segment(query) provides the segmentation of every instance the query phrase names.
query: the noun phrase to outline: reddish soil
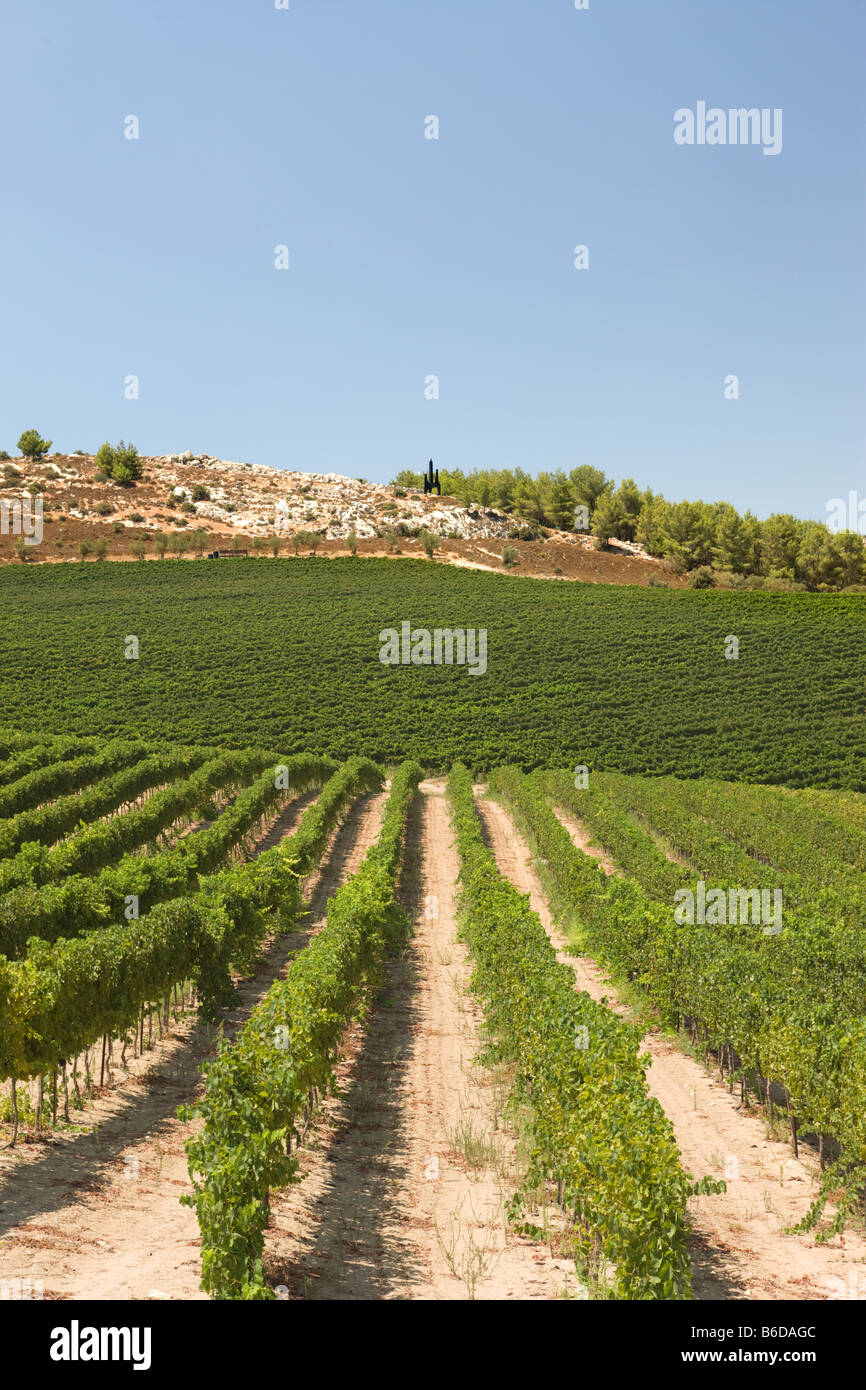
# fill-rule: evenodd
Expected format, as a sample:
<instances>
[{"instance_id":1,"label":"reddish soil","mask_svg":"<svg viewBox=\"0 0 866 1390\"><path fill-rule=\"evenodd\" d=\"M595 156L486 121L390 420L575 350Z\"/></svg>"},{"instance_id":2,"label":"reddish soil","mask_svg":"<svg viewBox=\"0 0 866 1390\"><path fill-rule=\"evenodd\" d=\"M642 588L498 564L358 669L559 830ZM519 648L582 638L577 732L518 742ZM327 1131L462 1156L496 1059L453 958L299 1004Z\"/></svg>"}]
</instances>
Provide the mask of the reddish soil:
<instances>
[{"instance_id":1,"label":"reddish soil","mask_svg":"<svg viewBox=\"0 0 866 1390\"><path fill-rule=\"evenodd\" d=\"M144 460L144 477L127 489L97 479L93 457L55 455L36 465L20 458L10 461L20 474L19 481L0 486L0 499L20 498L23 488L34 482L43 486L43 543L25 548L26 563L80 563L80 543L106 543L104 559L134 561L133 543L143 541L147 546L146 563L159 560L152 541L157 529L169 536L200 530L207 532L206 548L252 549L258 542L228 519L218 520L203 513L195 503L188 511L170 497L172 482L162 477L159 460ZM547 540L526 541L501 538L440 539L433 562L539 578L556 578L596 583L648 585L653 577L674 588L685 585L686 579L668 571L659 561L619 549L595 550L589 537L553 530ZM419 539L399 536L392 544L376 536L357 540L357 555L363 557L426 559ZM184 467L183 480L190 487L228 482L211 468L193 463ZM257 474L250 474L250 494L279 497L280 481L268 482ZM0 563L21 564L15 553L16 535L0 533ZM317 552L327 558L350 553L346 540L322 539ZM244 506L243 485L232 476L227 480L236 491L239 511ZM455 499L428 498L429 508L457 506ZM259 535L261 559L271 559L270 539ZM281 536L281 556L294 556L290 535ZM368 489L377 506L388 493L379 484ZM383 510L376 515L385 530L394 524L392 516ZM516 558L514 565L503 566L503 548L508 545ZM52 478L52 471L75 471L76 478ZM99 563L92 550L83 563ZM193 548L182 558L197 559ZM96 508L107 509L109 515L100 515Z\"/></svg>"}]
</instances>

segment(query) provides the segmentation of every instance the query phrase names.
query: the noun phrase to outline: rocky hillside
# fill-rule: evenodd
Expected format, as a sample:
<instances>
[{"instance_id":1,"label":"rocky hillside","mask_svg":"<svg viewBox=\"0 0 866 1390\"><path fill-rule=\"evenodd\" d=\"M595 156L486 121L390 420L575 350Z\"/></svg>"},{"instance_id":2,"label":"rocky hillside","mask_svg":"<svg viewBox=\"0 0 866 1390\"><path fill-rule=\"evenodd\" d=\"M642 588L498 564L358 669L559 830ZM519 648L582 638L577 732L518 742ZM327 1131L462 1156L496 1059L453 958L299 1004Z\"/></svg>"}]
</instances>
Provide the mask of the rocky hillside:
<instances>
[{"instance_id":1,"label":"rocky hillside","mask_svg":"<svg viewBox=\"0 0 866 1390\"><path fill-rule=\"evenodd\" d=\"M354 532L359 540L380 537L384 529L426 530L438 536L459 539L504 539L515 523L503 513L493 510L468 510L452 498L426 497L423 493L395 491L391 486L368 483L335 474L302 473L276 470L259 465L227 462L207 456L174 455L146 460L147 471L155 473L178 501L192 501L196 487L205 487L211 499L196 502L196 525L223 527L250 536L291 535L301 530L315 531L325 540L344 539Z\"/></svg>"},{"instance_id":2,"label":"rocky hillside","mask_svg":"<svg viewBox=\"0 0 866 1390\"><path fill-rule=\"evenodd\" d=\"M614 541L610 550L598 551L591 537L554 530L534 535L511 516L492 508L467 508L456 500L330 474L292 472L189 453L143 458L143 476L132 486L122 487L100 476L92 455L54 455L37 463L18 458L0 464L0 498L11 502L30 493L42 498L43 542L25 549L29 562L79 560L103 552L108 559L131 559L145 547L145 556L159 554L166 536L168 551L191 555L217 548L243 548L259 554L304 552L314 544L322 555L345 553L353 535L359 554L424 556L423 533L437 537L437 561L542 576L645 584L660 573L660 564L636 546ZM4 523L0 537L0 561L16 561L15 533ZM299 548L292 539L307 533ZM675 576L664 574L664 582L677 583Z\"/></svg>"}]
</instances>

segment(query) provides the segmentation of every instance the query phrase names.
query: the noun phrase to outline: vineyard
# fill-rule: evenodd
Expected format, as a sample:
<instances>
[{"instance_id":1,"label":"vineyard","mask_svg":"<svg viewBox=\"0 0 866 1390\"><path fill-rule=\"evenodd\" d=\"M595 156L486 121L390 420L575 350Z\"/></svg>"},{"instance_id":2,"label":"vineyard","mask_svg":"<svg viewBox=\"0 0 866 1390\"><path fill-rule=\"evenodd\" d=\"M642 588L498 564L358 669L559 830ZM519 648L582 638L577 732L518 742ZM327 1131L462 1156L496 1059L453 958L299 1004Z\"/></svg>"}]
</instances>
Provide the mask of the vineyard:
<instances>
[{"instance_id":1,"label":"vineyard","mask_svg":"<svg viewBox=\"0 0 866 1390\"><path fill-rule=\"evenodd\" d=\"M866 790L866 747L862 735L866 698L866 599L858 595L708 592L558 583L461 570L420 559L239 560L229 566L168 560L157 563L4 567L0 573L0 697L6 721L30 728L42 726L71 741L99 736L199 745L282 747L284 753L314 753L342 759L360 753L386 765L412 757L443 774L458 760L485 772L501 764L555 768L585 764L629 774L701 776L806 787ZM405 622L426 631L459 629L486 633L486 670L480 675L459 664L382 664L380 634ZM21 747L13 767L26 767L33 753Z\"/></svg>"},{"instance_id":2,"label":"vineyard","mask_svg":"<svg viewBox=\"0 0 866 1390\"><path fill-rule=\"evenodd\" d=\"M341 759L273 744L243 748L116 735L0 733L0 1279L40 1279L51 1297L223 1299L557 1297L679 1301L694 1298L826 1298L864 1265L866 1028L861 1014L866 971L866 796L717 780L496 766L482 783L457 759L445 778L427 777L420 760Z\"/></svg>"}]
</instances>

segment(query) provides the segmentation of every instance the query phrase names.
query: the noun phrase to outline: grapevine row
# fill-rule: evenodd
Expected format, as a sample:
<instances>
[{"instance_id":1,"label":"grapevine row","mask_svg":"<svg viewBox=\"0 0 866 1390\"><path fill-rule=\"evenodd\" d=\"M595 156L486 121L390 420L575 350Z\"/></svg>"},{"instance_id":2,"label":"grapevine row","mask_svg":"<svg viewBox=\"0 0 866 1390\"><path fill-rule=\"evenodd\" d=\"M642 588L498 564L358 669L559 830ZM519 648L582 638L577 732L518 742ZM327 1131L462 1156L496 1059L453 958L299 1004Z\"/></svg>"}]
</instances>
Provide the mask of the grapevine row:
<instances>
[{"instance_id":1,"label":"grapevine row","mask_svg":"<svg viewBox=\"0 0 866 1390\"><path fill-rule=\"evenodd\" d=\"M600 772L592 773L592 788L575 788L569 773L547 772L536 775L555 803L577 815L620 868L635 879L652 899L673 904L675 892L686 886L693 888L699 875L707 888L736 886L783 891L785 917L823 915L838 927L850 928L866 944L863 927L866 922L866 887L859 883L842 893L819 883L806 882L797 874L785 873L757 860L683 803L682 783L665 779L641 779ZM682 866L669 861L653 840L653 832L688 862ZM866 970L866 960L860 962L860 974Z\"/></svg>"},{"instance_id":2,"label":"grapevine row","mask_svg":"<svg viewBox=\"0 0 866 1390\"><path fill-rule=\"evenodd\" d=\"M144 1006L165 998L174 985L194 980L204 1016L214 1017L217 1009L236 1001L230 970L248 968L271 928L283 928L299 912L299 885L323 852L329 835L350 802L362 792L382 784L382 771L364 759L351 759L329 780L317 804L307 811L296 834L256 859L201 879L197 894L159 904L139 920L127 921L53 943L31 940L27 959L13 962L0 957L0 1076L17 1079L47 1071L90 1046L103 1035L117 1035L134 1026Z\"/></svg>"},{"instance_id":3,"label":"grapevine row","mask_svg":"<svg viewBox=\"0 0 866 1390\"><path fill-rule=\"evenodd\" d=\"M79 789L95 779L114 772L144 757L150 750L141 743L118 740L102 745L96 752L87 752L78 757L57 761L35 769L0 789L0 818L8 818Z\"/></svg>"},{"instance_id":4,"label":"grapevine row","mask_svg":"<svg viewBox=\"0 0 866 1390\"><path fill-rule=\"evenodd\" d=\"M171 848L153 855L130 853L92 877L77 875L33 889L26 887L12 890L0 898L0 949L9 957L20 955L30 937L49 942L61 936L72 937L119 920L133 905L138 914L160 902L194 891L201 875L217 868L267 812L280 804L289 790L295 795L320 784L334 767L333 761L300 754L281 765L289 777L276 777L273 765L243 790L210 825L183 838ZM232 781L260 768L266 756L254 750L247 753L226 755L188 781L184 802L187 809L201 804L202 796L231 777ZM111 825L82 832L88 842L96 836L98 849L125 834L135 836L162 820L165 802L147 803L129 817L134 824L117 830Z\"/></svg>"},{"instance_id":5,"label":"grapevine row","mask_svg":"<svg viewBox=\"0 0 866 1390\"><path fill-rule=\"evenodd\" d=\"M272 758L260 750L221 754L205 762L202 750L179 749L152 756L116 777L124 783L127 797L136 784L158 784L194 767L192 774L161 789L140 806L96 824L88 824L68 838L50 848L44 844L26 843L14 857L0 864L0 894L22 884L33 888L78 873L91 875L141 846L152 844L161 833L209 804L215 793L232 789L262 770ZM68 799L64 798L50 806L21 816L47 818ZM78 799L79 808L86 804L87 792ZM87 822L87 814L82 814L72 823Z\"/></svg>"},{"instance_id":6,"label":"grapevine row","mask_svg":"<svg viewBox=\"0 0 866 1390\"><path fill-rule=\"evenodd\" d=\"M58 760L72 758L94 750L99 745L97 740L71 737L44 740L32 735L19 735L20 742L4 737L0 738L0 755L5 759L0 766L0 787Z\"/></svg>"},{"instance_id":7,"label":"grapevine row","mask_svg":"<svg viewBox=\"0 0 866 1390\"><path fill-rule=\"evenodd\" d=\"M824 1159L826 1139L832 1160L825 1173L820 1199L809 1219L813 1221L834 1184L845 1188L833 1230L841 1229L851 1205L866 1185L866 1121L860 1104L866 1082L866 1024L861 1013L865 979L862 932L830 921L823 912L801 913L778 935L766 935L755 925L677 924L672 905L653 902L632 878L606 877L594 861L577 849L546 801L538 781L506 768L491 774L490 789L512 807L564 903L577 913L588 945L616 974L641 983L665 1021L676 1027L688 1020L695 1038L700 1032L706 1047L728 1061L729 1069L770 1099L770 1082L787 1092L793 1141L798 1129L819 1135Z\"/></svg>"},{"instance_id":8,"label":"grapevine row","mask_svg":"<svg viewBox=\"0 0 866 1390\"><path fill-rule=\"evenodd\" d=\"M724 828L724 833L753 857L762 857L780 871L795 873L832 886L844 877L855 884L866 867L866 832L768 788L730 786L724 783L706 780L682 789L685 806Z\"/></svg>"},{"instance_id":9,"label":"grapevine row","mask_svg":"<svg viewBox=\"0 0 866 1390\"><path fill-rule=\"evenodd\" d=\"M61 797L47 805L24 811L0 823L0 858L7 860L0 864L0 892L31 877L27 855L19 865L5 857L15 854L24 844L50 846L79 824L88 824L116 810L118 806L133 801L143 792L155 786L190 772L204 761L206 754L201 749L169 748L157 754L151 754L80 791Z\"/></svg>"},{"instance_id":10,"label":"grapevine row","mask_svg":"<svg viewBox=\"0 0 866 1390\"><path fill-rule=\"evenodd\" d=\"M670 1122L647 1090L637 1030L575 988L572 970L559 962L537 914L500 872L482 837L469 772L457 764L448 780L461 867L462 930L474 957L473 988L480 995L497 1056L512 1068L515 1096L532 1107L533 1159L524 1190L555 1182L560 1202L569 1218L576 1259L591 1278L610 1283L610 1296L625 1299L690 1298L690 1265L687 1244L686 1200L695 1187L682 1169ZM525 1201L519 1193L512 1210L520 1210Z\"/></svg>"},{"instance_id":11,"label":"grapevine row","mask_svg":"<svg viewBox=\"0 0 866 1390\"><path fill-rule=\"evenodd\" d=\"M265 1283L261 1258L271 1190L287 1185L297 1173L297 1159L291 1148L301 1114L330 1083L341 1036L366 996L387 948L399 942L409 925L394 890L407 811L422 773L417 764L405 762L394 775L380 835L354 876L329 900L326 925L292 964L285 978L275 983L231 1046L225 1044L207 1071L207 1090L201 1102L182 1116L204 1118L204 1129L186 1144L195 1196L180 1199L196 1208L202 1239L202 1286L213 1298L258 1299L272 1297Z\"/></svg>"}]
</instances>

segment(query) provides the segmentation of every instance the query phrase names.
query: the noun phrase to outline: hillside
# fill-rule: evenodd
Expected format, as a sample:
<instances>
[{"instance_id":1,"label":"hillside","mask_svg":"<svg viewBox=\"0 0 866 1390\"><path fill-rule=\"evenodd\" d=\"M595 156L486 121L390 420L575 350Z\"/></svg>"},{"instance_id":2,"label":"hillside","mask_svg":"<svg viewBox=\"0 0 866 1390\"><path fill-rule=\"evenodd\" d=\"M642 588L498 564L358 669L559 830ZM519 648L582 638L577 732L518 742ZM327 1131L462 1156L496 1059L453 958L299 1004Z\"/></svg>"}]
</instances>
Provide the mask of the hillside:
<instances>
[{"instance_id":1,"label":"hillside","mask_svg":"<svg viewBox=\"0 0 866 1390\"><path fill-rule=\"evenodd\" d=\"M47 733L112 734L329 754L340 758L359 753L390 764L409 755L438 770L461 758L480 771L510 760L523 767L585 764L624 771L866 789L864 598L853 596L706 591L553 583L459 569L424 561L343 557L301 559L8 566L0 574L0 699L5 723L43 727ZM483 663L384 664L383 631L461 629L486 634ZM738 659L725 659L731 635L739 637ZM129 636L139 639L138 658L125 655Z\"/></svg>"},{"instance_id":2,"label":"hillside","mask_svg":"<svg viewBox=\"0 0 866 1390\"><path fill-rule=\"evenodd\" d=\"M686 583L637 545L614 540L606 550L597 550L591 537L553 529L537 540L519 539L515 519L494 508L465 507L456 500L330 474L301 473L189 454L145 458L143 477L130 488L99 480L92 455L55 455L38 463L19 458L5 462L0 480L0 498L14 499L33 485L41 489L44 530L43 544L28 548L27 561L79 561L81 543L104 541L107 559L133 560L135 543L144 541L147 556L156 557L155 537L205 532L204 548L246 548L268 556L275 536L285 554L294 553L292 538L300 532L316 532L320 555L346 554L350 534L356 537L360 556L424 556L417 532L424 529L438 537L437 563L503 571L503 549L508 544L515 555L507 570L530 576L645 585L664 571L664 582L675 587ZM16 562L14 534L0 534L0 562ZM196 555L192 540L186 554Z\"/></svg>"}]
</instances>

